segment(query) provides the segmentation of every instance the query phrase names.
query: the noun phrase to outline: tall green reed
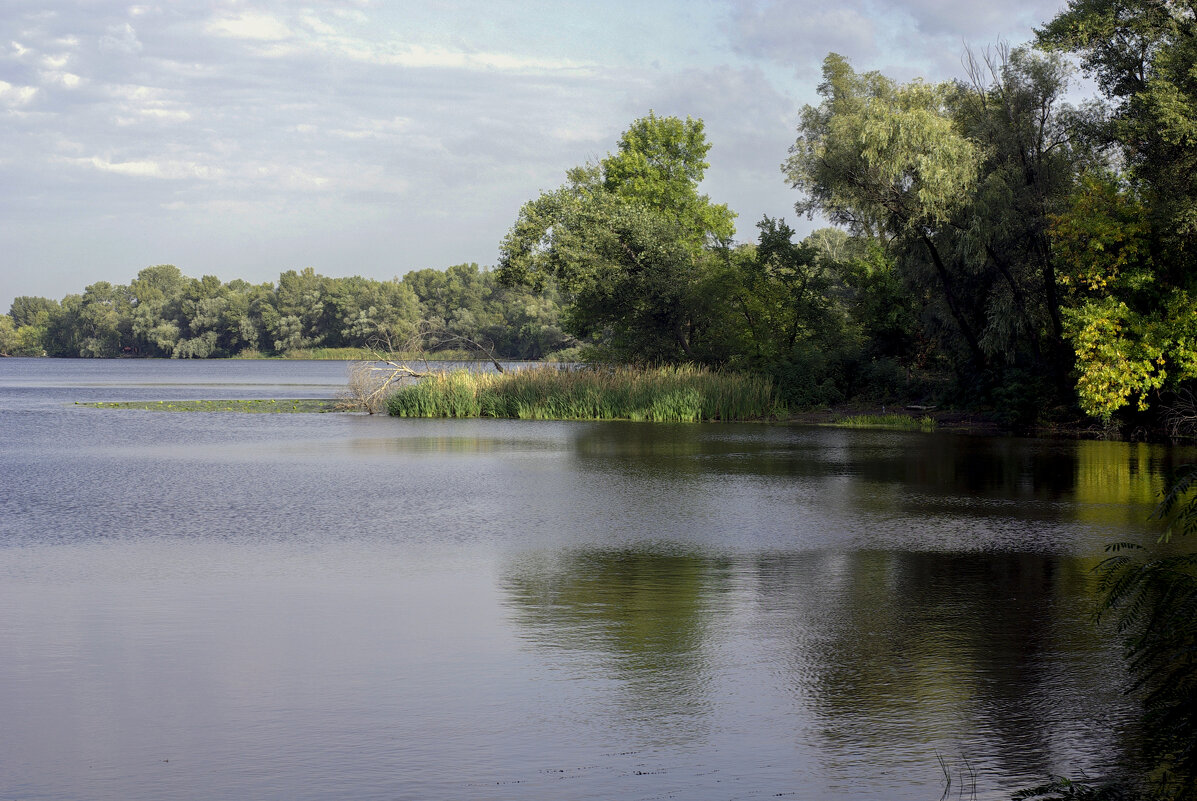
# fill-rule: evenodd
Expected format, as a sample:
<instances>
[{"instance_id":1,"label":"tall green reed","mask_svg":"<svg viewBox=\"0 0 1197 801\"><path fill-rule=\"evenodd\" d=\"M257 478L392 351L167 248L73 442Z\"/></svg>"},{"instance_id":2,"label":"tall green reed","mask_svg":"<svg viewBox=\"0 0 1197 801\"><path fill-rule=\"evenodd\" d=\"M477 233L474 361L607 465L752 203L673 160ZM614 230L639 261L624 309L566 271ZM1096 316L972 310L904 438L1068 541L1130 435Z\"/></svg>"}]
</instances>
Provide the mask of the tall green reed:
<instances>
[{"instance_id":1,"label":"tall green reed","mask_svg":"<svg viewBox=\"0 0 1197 801\"><path fill-rule=\"evenodd\" d=\"M389 414L403 417L489 417L530 419L587 420L623 420L669 422L692 422L712 420L751 420L775 417L782 412L767 377L683 365L648 369L625 367L563 370L550 367L526 369L501 375L461 371L431 376L399 390L388 401Z\"/></svg>"}]
</instances>

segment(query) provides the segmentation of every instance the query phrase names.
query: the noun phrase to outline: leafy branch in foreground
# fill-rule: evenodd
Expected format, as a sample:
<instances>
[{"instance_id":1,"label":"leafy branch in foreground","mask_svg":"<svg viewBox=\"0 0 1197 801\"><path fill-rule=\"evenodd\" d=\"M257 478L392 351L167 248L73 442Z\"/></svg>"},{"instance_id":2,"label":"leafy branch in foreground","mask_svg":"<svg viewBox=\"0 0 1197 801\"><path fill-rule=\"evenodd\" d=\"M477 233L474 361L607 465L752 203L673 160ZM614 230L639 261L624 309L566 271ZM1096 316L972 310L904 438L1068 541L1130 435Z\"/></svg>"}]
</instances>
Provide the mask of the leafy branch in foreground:
<instances>
[{"instance_id":1,"label":"leafy branch in foreground","mask_svg":"<svg viewBox=\"0 0 1197 801\"><path fill-rule=\"evenodd\" d=\"M1148 557L1142 545L1121 542L1106 549L1114 554L1099 565L1100 585L1105 597L1097 615L1115 613L1118 631L1125 636L1125 650L1132 681L1129 691L1141 694L1150 767L1149 780L1162 799L1193 798L1197 793L1197 552L1170 553ZM1197 530L1197 465L1183 470L1152 515L1169 524L1159 543L1168 546L1175 535L1185 536Z\"/></svg>"}]
</instances>

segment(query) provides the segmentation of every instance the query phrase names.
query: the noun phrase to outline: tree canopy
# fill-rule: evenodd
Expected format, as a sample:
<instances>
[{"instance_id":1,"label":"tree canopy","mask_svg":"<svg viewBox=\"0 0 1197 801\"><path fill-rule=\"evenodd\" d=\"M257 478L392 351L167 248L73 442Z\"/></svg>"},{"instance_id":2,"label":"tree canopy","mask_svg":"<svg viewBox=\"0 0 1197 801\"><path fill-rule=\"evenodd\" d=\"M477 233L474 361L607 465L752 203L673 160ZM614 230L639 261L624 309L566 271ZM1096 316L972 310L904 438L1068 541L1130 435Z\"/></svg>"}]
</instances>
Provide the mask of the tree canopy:
<instances>
[{"instance_id":1,"label":"tree canopy","mask_svg":"<svg viewBox=\"0 0 1197 801\"><path fill-rule=\"evenodd\" d=\"M526 204L502 244L498 273L504 285L541 287L549 280L557 282L567 302L564 320L572 335L605 345L621 358L640 362L699 357L709 325L709 298L705 290L715 256L712 249L726 246L732 234L734 214L697 190L706 168L707 145L701 121L651 115L636 121L620 138L618 150L598 162L569 170L566 184Z\"/></svg>"}]
</instances>

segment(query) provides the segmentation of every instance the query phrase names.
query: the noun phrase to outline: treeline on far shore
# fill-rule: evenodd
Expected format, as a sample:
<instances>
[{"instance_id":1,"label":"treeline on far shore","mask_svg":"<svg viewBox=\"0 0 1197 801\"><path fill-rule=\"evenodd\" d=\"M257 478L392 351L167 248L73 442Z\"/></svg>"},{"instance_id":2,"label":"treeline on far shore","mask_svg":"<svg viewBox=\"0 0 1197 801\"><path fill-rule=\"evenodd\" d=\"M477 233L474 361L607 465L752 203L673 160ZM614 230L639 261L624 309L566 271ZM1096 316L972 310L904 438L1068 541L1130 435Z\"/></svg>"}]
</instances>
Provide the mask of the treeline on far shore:
<instances>
[{"instance_id":1,"label":"treeline on far shore","mask_svg":"<svg viewBox=\"0 0 1197 801\"><path fill-rule=\"evenodd\" d=\"M560 326L561 303L555 290L538 293L500 286L494 273L475 264L460 264L442 270L422 269L385 282L361 277L326 278L310 268L283 272L276 283L222 282L215 276L187 277L174 265L147 266L127 285L98 282L60 300L28 296L16 297L7 315L0 315L0 352L6 355L108 358L126 356L175 358L244 357L358 353L369 350L460 355L468 351L512 359L540 359L573 347L576 343Z\"/></svg>"}]
</instances>

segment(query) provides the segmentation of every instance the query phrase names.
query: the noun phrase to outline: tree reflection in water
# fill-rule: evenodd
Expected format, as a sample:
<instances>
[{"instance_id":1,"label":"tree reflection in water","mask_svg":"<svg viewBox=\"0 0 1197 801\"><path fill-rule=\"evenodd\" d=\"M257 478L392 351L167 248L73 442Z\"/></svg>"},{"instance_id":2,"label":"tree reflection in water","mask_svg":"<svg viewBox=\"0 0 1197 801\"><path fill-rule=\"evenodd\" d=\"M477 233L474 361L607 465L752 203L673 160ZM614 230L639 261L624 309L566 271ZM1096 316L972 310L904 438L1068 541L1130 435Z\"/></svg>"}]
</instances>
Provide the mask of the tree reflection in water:
<instances>
[{"instance_id":1,"label":"tree reflection in water","mask_svg":"<svg viewBox=\"0 0 1197 801\"><path fill-rule=\"evenodd\" d=\"M702 747L731 731L754 740L759 749L818 764L824 780L849 782L892 769L895 784L927 780L939 771L938 756L975 772L981 785L1009 792L1053 774L1092 775L1114 771L1132 749L1134 712L1118 692L1122 675L1116 648L1092 625L1092 561L1046 554L941 553L866 551L771 552L731 555L648 547L544 552L521 557L506 574L503 586L517 627L542 657L570 677L596 683L592 715L649 745Z\"/></svg>"},{"instance_id":2,"label":"tree reflection in water","mask_svg":"<svg viewBox=\"0 0 1197 801\"><path fill-rule=\"evenodd\" d=\"M582 657L569 663L585 677L611 680L616 686L604 707L620 718L623 725L654 740L683 741L702 736L711 707L710 686L711 674L704 648L710 622L727 584L727 561L681 551L628 548L572 551L523 559L507 576L503 585L520 628L528 640L545 649L567 649Z\"/></svg>"}]
</instances>

